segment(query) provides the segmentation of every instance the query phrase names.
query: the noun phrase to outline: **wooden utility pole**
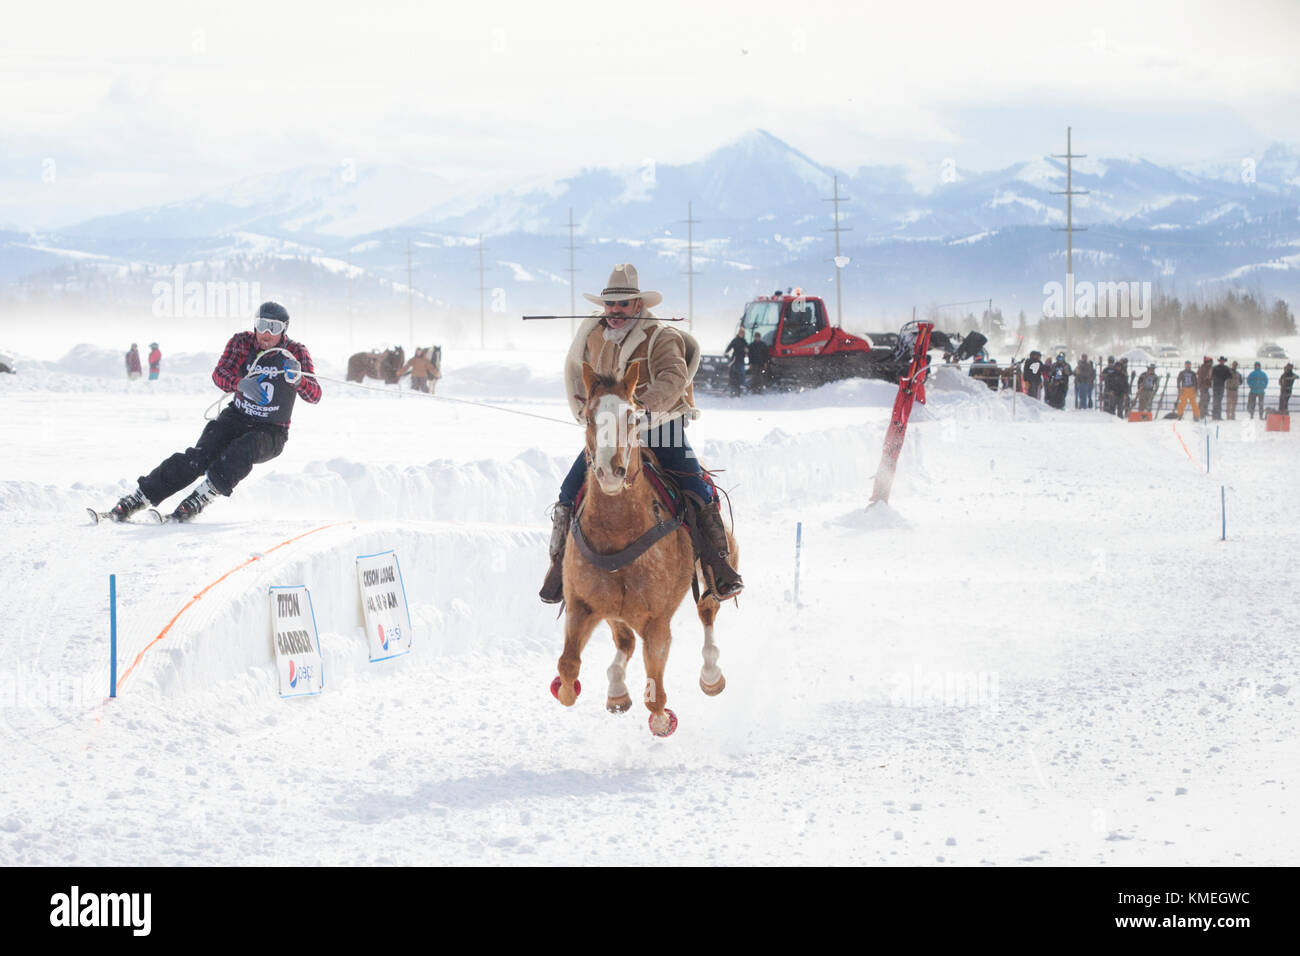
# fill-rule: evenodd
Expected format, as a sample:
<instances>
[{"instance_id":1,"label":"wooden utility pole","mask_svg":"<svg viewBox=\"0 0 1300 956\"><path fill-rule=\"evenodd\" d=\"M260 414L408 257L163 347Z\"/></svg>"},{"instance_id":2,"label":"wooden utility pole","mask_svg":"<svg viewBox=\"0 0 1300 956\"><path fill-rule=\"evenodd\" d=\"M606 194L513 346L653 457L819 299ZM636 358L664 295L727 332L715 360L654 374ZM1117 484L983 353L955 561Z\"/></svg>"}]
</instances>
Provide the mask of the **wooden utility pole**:
<instances>
[{"instance_id":1,"label":"wooden utility pole","mask_svg":"<svg viewBox=\"0 0 1300 956\"><path fill-rule=\"evenodd\" d=\"M1054 154L1052 158L1065 158L1067 162L1067 189L1063 191L1053 191L1053 194L1065 195L1067 199L1067 227L1053 227L1055 231L1067 231L1067 269L1065 293L1065 312L1066 332L1065 339L1068 346L1073 347L1072 330L1072 320L1074 316L1074 278L1072 260L1072 233L1074 229L1072 222L1072 196L1077 195L1087 195L1087 190L1076 191L1072 189L1072 158L1086 158L1086 154L1072 154L1072 127L1067 127L1067 154ZM1079 231L1087 231L1084 227Z\"/></svg>"},{"instance_id":2,"label":"wooden utility pole","mask_svg":"<svg viewBox=\"0 0 1300 956\"><path fill-rule=\"evenodd\" d=\"M486 290L485 281L484 247L481 233L478 237L479 263L478 269L479 274L480 308L480 349L485 349L485 294Z\"/></svg>"},{"instance_id":3,"label":"wooden utility pole","mask_svg":"<svg viewBox=\"0 0 1300 956\"><path fill-rule=\"evenodd\" d=\"M693 225L701 220L693 220L693 203L688 201L688 220L680 221L688 225L688 267L685 273L688 278L688 331L693 331L693 278L697 273L693 267Z\"/></svg>"},{"instance_id":4,"label":"wooden utility pole","mask_svg":"<svg viewBox=\"0 0 1300 956\"><path fill-rule=\"evenodd\" d=\"M851 231L851 227L840 227L838 207L840 201L847 201L850 197L841 197L838 192L838 176L833 177L834 191L833 197L822 200L833 202L834 226L829 230L835 233L835 253L833 261L835 268L836 294L836 328L841 327L842 320L841 270L848 262L841 257L839 234L843 231Z\"/></svg>"},{"instance_id":5,"label":"wooden utility pole","mask_svg":"<svg viewBox=\"0 0 1300 956\"><path fill-rule=\"evenodd\" d=\"M415 348L413 298L413 270L411 241L408 236L407 244L408 276L408 323L409 329L408 340L411 346L411 352L413 356Z\"/></svg>"},{"instance_id":6,"label":"wooden utility pole","mask_svg":"<svg viewBox=\"0 0 1300 956\"><path fill-rule=\"evenodd\" d=\"M576 274L574 254L576 247L574 241L574 232L575 226L572 207L570 207L568 224L569 236L569 267L568 271L570 278L570 310L571 336L576 335L576 300L575 296L576 286Z\"/></svg>"}]
</instances>

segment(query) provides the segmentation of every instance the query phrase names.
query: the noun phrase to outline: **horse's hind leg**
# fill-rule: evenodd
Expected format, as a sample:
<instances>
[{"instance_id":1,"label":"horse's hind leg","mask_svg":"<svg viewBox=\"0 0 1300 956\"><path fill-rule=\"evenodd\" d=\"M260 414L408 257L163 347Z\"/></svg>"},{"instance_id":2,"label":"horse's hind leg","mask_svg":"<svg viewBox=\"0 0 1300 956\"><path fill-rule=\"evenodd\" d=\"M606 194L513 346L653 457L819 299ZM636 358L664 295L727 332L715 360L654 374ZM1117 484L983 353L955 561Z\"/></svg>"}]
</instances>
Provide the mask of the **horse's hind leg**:
<instances>
[{"instance_id":1,"label":"horse's hind leg","mask_svg":"<svg viewBox=\"0 0 1300 956\"><path fill-rule=\"evenodd\" d=\"M642 632L643 644L643 656L646 672L645 704L650 711L650 729L656 736L667 737L675 731L677 723L676 715L665 707L667 696L664 686L663 677L671 644L671 634L668 616L650 621Z\"/></svg>"},{"instance_id":2,"label":"horse's hind leg","mask_svg":"<svg viewBox=\"0 0 1300 956\"><path fill-rule=\"evenodd\" d=\"M616 648L616 654L607 672L609 682L606 705L607 710L612 713L623 713L630 709L632 702L626 683L626 666L635 650L636 638L632 629L622 621L611 621L610 624Z\"/></svg>"},{"instance_id":3,"label":"horse's hind leg","mask_svg":"<svg viewBox=\"0 0 1300 956\"><path fill-rule=\"evenodd\" d=\"M704 639L702 653L704 664L700 673L699 683L702 691L709 696L715 696L721 693L726 685L725 678L717 663L719 655L719 651L714 641L714 623L719 607L718 601L710 596L701 601L697 606L697 612L704 629Z\"/></svg>"},{"instance_id":4,"label":"horse's hind leg","mask_svg":"<svg viewBox=\"0 0 1300 956\"><path fill-rule=\"evenodd\" d=\"M580 688L577 681L581 665L581 653L599 620L590 610L575 602L566 607L565 634L565 646L557 666L559 675L555 695L564 706L572 706L578 695Z\"/></svg>"}]
</instances>

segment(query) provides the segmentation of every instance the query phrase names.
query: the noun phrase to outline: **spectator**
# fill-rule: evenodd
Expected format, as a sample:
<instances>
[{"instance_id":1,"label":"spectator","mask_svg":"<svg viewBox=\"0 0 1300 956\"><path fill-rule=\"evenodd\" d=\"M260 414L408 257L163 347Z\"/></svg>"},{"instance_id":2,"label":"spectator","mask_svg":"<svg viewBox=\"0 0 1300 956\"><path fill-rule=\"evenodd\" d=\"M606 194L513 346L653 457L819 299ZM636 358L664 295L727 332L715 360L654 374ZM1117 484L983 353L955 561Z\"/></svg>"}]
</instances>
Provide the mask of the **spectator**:
<instances>
[{"instance_id":1,"label":"spectator","mask_svg":"<svg viewBox=\"0 0 1300 956\"><path fill-rule=\"evenodd\" d=\"M748 348L744 336L744 330L741 326L723 353L730 359L729 371L730 395L739 396L745 387L745 367Z\"/></svg>"},{"instance_id":2,"label":"spectator","mask_svg":"<svg viewBox=\"0 0 1300 956\"><path fill-rule=\"evenodd\" d=\"M414 356L402 366L398 373L399 379L409 371L411 375L411 389L426 393L432 393L430 386L430 381L436 382L441 376L440 370L430 355L431 347L421 348L417 347Z\"/></svg>"},{"instance_id":3,"label":"spectator","mask_svg":"<svg viewBox=\"0 0 1300 956\"><path fill-rule=\"evenodd\" d=\"M1151 413L1153 398L1160 379L1155 364L1150 364L1142 375L1137 380L1139 412Z\"/></svg>"},{"instance_id":4,"label":"spectator","mask_svg":"<svg viewBox=\"0 0 1300 956\"><path fill-rule=\"evenodd\" d=\"M1293 365L1288 363L1279 379L1280 389L1279 407L1278 411L1285 416L1289 414L1288 406L1294 382L1297 377L1293 370Z\"/></svg>"},{"instance_id":5,"label":"spectator","mask_svg":"<svg viewBox=\"0 0 1300 956\"><path fill-rule=\"evenodd\" d=\"M136 343L132 343L125 357L125 362L128 379L132 381L137 380L141 375L141 360L138 351L138 347Z\"/></svg>"},{"instance_id":6,"label":"spectator","mask_svg":"<svg viewBox=\"0 0 1300 956\"><path fill-rule=\"evenodd\" d=\"M1207 418L1209 414L1209 401L1212 378L1213 360L1208 356L1204 356L1202 365L1197 369L1197 385L1199 393L1199 402L1202 419Z\"/></svg>"},{"instance_id":7,"label":"spectator","mask_svg":"<svg viewBox=\"0 0 1300 956\"><path fill-rule=\"evenodd\" d=\"M1070 378L1072 371L1065 359L1064 353L1058 353L1055 362L1046 369L1046 386L1045 395L1047 403L1050 407L1063 410L1068 392Z\"/></svg>"},{"instance_id":8,"label":"spectator","mask_svg":"<svg viewBox=\"0 0 1300 956\"><path fill-rule=\"evenodd\" d=\"M1222 413L1224 394L1227 381L1231 378L1232 370L1228 367L1226 357L1220 356L1217 365L1212 369L1211 374L1213 394L1213 417L1215 421L1222 420Z\"/></svg>"},{"instance_id":9,"label":"spectator","mask_svg":"<svg viewBox=\"0 0 1300 956\"><path fill-rule=\"evenodd\" d=\"M149 380L153 381L159 379L160 369L160 365L162 356L157 341L150 344L151 350L148 357L149 373Z\"/></svg>"},{"instance_id":10,"label":"spectator","mask_svg":"<svg viewBox=\"0 0 1300 956\"><path fill-rule=\"evenodd\" d=\"M1129 371L1127 358L1121 358L1117 364L1118 373L1116 377L1116 383L1119 394L1117 399L1116 416L1126 418L1129 412L1131 403L1131 389L1133 376Z\"/></svg>"},{"instance_id":11,"label":"spectator","mask_svg":"<svg viewBox=\"0 0 1300 956\"><path fill-rule=\"evenodd\" d=\"M755 330L748 348L748 358L749 382L751 391L760 392L764 390L767 384L769 355L769 347L761 337L759 332Z\"/></svg>"},{"instance_id":12,"label":"spectator","mask_svg":"<svg viewBox=\"0 0 1300 956\"><path fill-rule=\"evenodd\" d=\"M1176 408L1173 414L1174 418L1181 420L1187 405L1191 405L1194 420L1200 419L1201 414L1197 402L1197 395L1198 373L1192 370L1190 361L1185 361L1184 368L1177 376L1176 383L1178 390L1178 399Z\"/></svg>"},{"instance_id":13,"label":"spectator","mask_svg":"<svg viewBox=\"0 0 1300 956\"><path fill-rule=\"evenodd\" d=\"M1083 353L1074 371L1075 383L1075 404L1077 409L1093 409L1093 391L1096 378L1096 371L1094 363L1089 360L1087 354Z\"/></svg>"},{"instance_id":14,"label":"spectator","mask_svg":"<svg viewBox=\"0 0 1300 956\"><path fill-rule=\"evenodd\" d=\"M1041 397L1041 389L1043 377L1044 365L1040 351L1033 350L1025 361L1023 367L1023 375L1026 387L1026 392L1029 396L1037 399Z\"/></svg>"},{"instance_id":15,"label":"spectator","mask_svg":"<svg viewBox=\"0 0 1300 956\"><path fill-rule=\"evenodd\" d=\"M1235 410L1238 400L1238 393L1244 379L1239 371L1237 362L1233 361L1230 368L1231 374L1227 380L1225 387L1226 396L1226 420L1235 420Z\"/></svg>"},{"instance_id":16,"label":"spectator","mask_svg":"<svg viewBox=\"0 0 1300 956\"><path fill-rule=\"evenodd\" d=\"M1265 393L1268 382L1268 377L1261 367L1261 363L1256 361L1252 371L1246 378L1246 382L1249 389L1248 400L1248 418L1253 419L1257 407L1261 421L1265 417L1265 409L1264 405Z\"/></svg>"}]
</instances>

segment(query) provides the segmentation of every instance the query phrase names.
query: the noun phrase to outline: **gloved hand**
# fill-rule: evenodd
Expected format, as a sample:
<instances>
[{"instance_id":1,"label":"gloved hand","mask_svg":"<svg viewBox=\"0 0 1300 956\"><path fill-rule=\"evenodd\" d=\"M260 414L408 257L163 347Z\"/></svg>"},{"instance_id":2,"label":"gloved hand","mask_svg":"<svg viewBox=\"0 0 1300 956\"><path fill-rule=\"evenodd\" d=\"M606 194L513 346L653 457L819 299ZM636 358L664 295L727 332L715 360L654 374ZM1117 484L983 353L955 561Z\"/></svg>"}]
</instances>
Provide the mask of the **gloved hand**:
<instances>
[{"instance_id":1,"label":"gloved hand","mask_svg":"<svg viewBox=\"0 0 1300 956\"><path fill-rule=\"evenodd\" d=\"M269 404L269 399L263 390L257 376L249 375L241 379L238 384L238 390L245 399L256 405L263 406Z\"/></svg>"},{"instance_id":2,"label":"gloved hand","mask_svg":"<svg viewBox=\"0 0 1300 956\"><path fill-rule=\"evenodd\" d=\"M284 378L287 384L296 387L301 380L302 375L300 362L291 356L287 356L284 361L283 367L284 373Z\"/></svg>"}]
</instances>

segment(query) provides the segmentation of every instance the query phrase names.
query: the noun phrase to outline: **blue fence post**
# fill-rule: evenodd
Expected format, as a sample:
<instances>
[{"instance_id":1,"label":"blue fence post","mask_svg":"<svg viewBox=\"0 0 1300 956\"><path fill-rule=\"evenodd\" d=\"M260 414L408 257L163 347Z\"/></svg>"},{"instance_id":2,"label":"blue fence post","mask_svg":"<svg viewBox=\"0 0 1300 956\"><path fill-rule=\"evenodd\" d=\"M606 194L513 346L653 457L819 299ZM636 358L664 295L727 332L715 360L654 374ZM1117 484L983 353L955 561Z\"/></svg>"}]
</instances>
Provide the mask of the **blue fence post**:
<instances>
[{"instance_id":1,"label":"blue fence post","mask_svg":"<svg viewBox=\"0 0 1300 956\"><path fill-rule=\"evenodd\" d=\"M1210 469L1210 437L1207 433L1206 438L1206 442L1207 456L1206 460L1207 474L1209 473Z\"/></svg>"},{"instance_id":2,"label":"blue fence post","mask_svg":"<svg viewBox=\"0 0 1300 956\"><path fill-rule=\"evenodd\" d=\"M117 626L116 603L116 574L110 574L109 581L110 605L110 698L116 698L117 670Z\"/></svg>"},{"instance_id":3,"label":"blue fence post","mask_svg":"<svg viewBox=\"0 0 1300 956\"><path fill-rule=\"evenodd\" d=\"M1221 540L1226 541L1226 486L1221 486L1221 511L1222 523Z\"/></svg>"}]
</instances>

